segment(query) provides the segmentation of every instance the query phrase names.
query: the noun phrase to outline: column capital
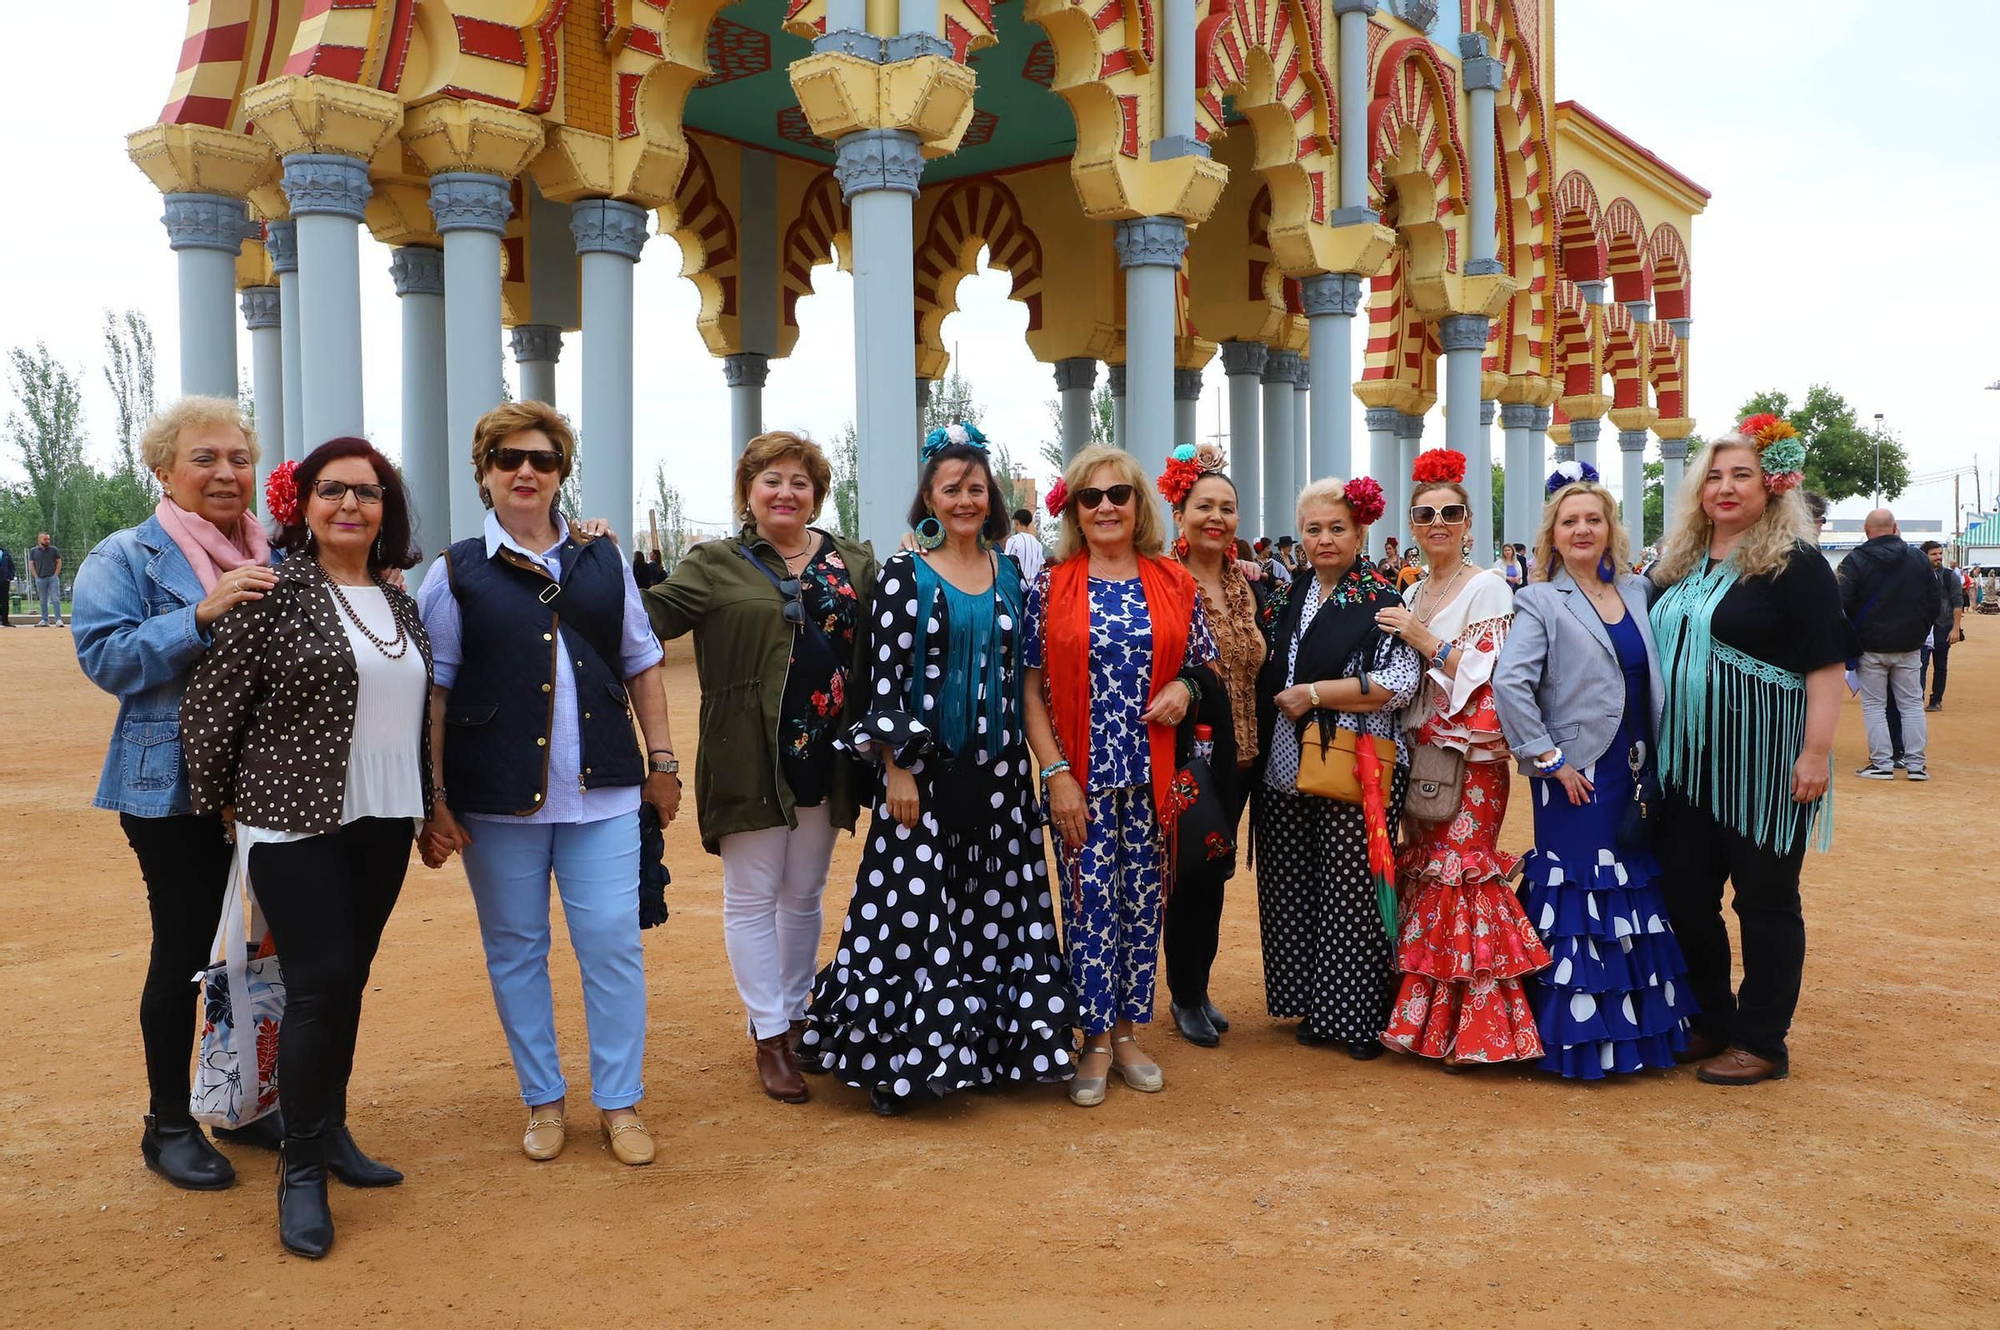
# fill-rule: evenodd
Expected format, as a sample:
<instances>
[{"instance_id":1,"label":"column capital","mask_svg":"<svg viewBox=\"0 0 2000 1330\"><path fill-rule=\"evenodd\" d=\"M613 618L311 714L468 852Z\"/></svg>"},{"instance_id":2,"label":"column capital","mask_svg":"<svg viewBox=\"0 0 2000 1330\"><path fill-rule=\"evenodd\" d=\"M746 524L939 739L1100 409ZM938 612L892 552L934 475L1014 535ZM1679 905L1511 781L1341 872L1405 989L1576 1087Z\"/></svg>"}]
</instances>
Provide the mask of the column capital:
<instances>
[{"instance_id":1,"label":"column capital","mask_svg":"<svg viewBox=\"0 0 2000 1330\"><path fill-rule=\"evenodd\" d=\"M1300 358L1297 353L1273 348L1268 354L1261 378L1262 383L1268 385L1279 383L1295 384L1300 374Z\"/></svg>"},{"instance_id":2,"label":"column capital","mask_svg":"<svg viewBox=\"0 0 2000 1330\"><path fill-rule=\"evenodd\" d=\"M1310 355L1305 352L1298 352L1298 365L1294 382L1295 389L1299 391L1309 391L1310 383Z\"/></svg>"},{"instance_id":3,"label":"column capital","mask_svg":"<svg viewBox=\"0 0 2000 1330\"><path fill-rule=\"evenodd\" d=\"M1553 449L1553 458L1556 464L1560 465L1575 461L1575 445L1568 443L1557 443Z\"/></svg>"},{"instance_id":4,"label":"column capital","mask_svg":"<svg viewBox=\"0 0 2000 1330\"><path fill-rule=\"evenodd\" d=\"M270 257L274 274L296 273L298 269L296 222L290 219L268 221L265 230L265 244Z\"/></svg>"},{"instance_id":5,"label":"column capital","mask_svg":"<svg viewBox=\"0 0 2000 1330\"><path fill-rule=\"evenodd\" d=\"M1687 457L1689 448L1688 441L1684 438L1664 438L1660 439L1660 453L1663 460L1683 460Z\"/></svg>"},{"instance_id":6,"label":"column capital","mask_svg":"<svg viewBox=\"0 0 2000 1330\"><path fill-rule=\"evenodd\" d=\"M851 201L856 194L879 190L894 190L914 196L918 194L924 162L921 150L921 141L915 132L901 129L866 129L843 136L836 143L835 176L841 187L844 201Z\"/></svg>"},{"instance_id":7,"label":"column capital","mask_svg":"<svg viewBox=\"0 0 2000 1330\"><path fill-rule=\"evenodd\" d=\"M1151 216L1125 219L1116 222L1114 245L1121 267L1162 266L1178 268L1187 248L1187 223L1177 216Z\"/></svg>"},{"instance_id":8,"label":"column capital","mask_svg":"<svg viewBox=\"0 0 2000 1330\"><path fill-rule=\"evenodd\" d=\"M358 222L365 220L365 207L372 194L366 162L350 156L326 153L295 153L283 158L282 185L293 216L332 215Z\"/></svg>"},{"instance_id":9,"label":"column capital","mask_svg":"<svg viewBox=\"0 0 2000 1330\"><path fill-rule=\"evenodd\" d=\"M1569 422L1570 436L1572 443L1596 443L1601 435L1602 419L1586 418L1584 419L1574 419Z\"/></svg>"},{"instance_id":10,"label":"column capital","mask_svg":"<svg viewBox=\"0 0 2000 1330\"><path fill-rule=\"evenodd\" d=\"M1537 419L1543 410L1531 403L1521 402L1507 402L1500 405L1500 417L1503 428L1508 430L1537 428Z\"/></svg>"},{"instance_id":11,"label":"column capital","mask_svg":"<svg viewBox=\"0 0 2000 1330\"><path fill-rule=\"evenodd\" d=\"M245 288L239 293L240 308L247 328L251 331L280 328L281 324L280 293L276 286L255 286Z\"/></svg>"},{"instance_id":12,"label":"column capital","mask_svg":"<svg viewBox=\"0 0 2000 1330\"><path fill-rule=\"evenodd\" d=\"M1620 450L1626 452L1644 452L1648 439L1648 432L1644 430L1619 430L1617 437Z\"/></svg>"},{"instance_id":13,"label":"column capital","mask_svg":"<svg viewBox=\"0 0 2000 1330\"><path fill-rule=\"evenodd\" d=\"M1203 375L1200 369L1177 368L1174 372L1174 398L1178 401L1195 401L1200 399L1203 382Z\"/></svg>"},{"instance_id":14,"label":"column capital","mask_svg":"<svg viewBox=\"0 0 2000 1330\"><path fill-rule=\"evenodd\" d=\"M1056 361L1053 368L1055 381L1059 392L1081 389L1094 390L1098 361L1089 357L1071 357Z\"/></svg>"},{"instance_id":15,"label":"column capital","mask_svg":"<svg viewBox=\"0 0 2000 1330\"><path fill-rule=\"evenodd\" d=\"M1445 352L1483 350L1490 333L1490 320L1481 315L1455 314L1439 319L1439 337L1442 348Z\"/></svg>"},{"instance_id":16,"label":"column capital","mask_svg":"<svg viewBox=\"0 0 2000 1330\"><path fill-rule=\"evenodd\" d=\"M570 224L578 254L613 253L636 263L648 238L646 210L637 204L615 199L585 199L571 204Z\"/></svg>"},{"instance_id":17,"label":"column capital","mask_svg":"<svg viewBox=\"0 0 2000 1330\"><path fill-rule=\"evenodd\" d=\"M1482 428L1490 427L1494 420L1498 403L1492 399L1482 399L1480 406L1480 424Z\"/></svg>"},{"instance_id":18,"label":"column capital","mask_svg":"<svg viewBox=\"0 0 2000 1330\"><path fill-rule=\"evenodd\" d=\"M1553 413L1552 407L1544 404L1535 407L1535 416L1532 427L1538 431L1546 432L1551 424Z\"/></svg>"},{"instance_id":19,"label":"column capital","mask_svg":"<svg viewBox=\"0 0 2000 1330\"><path fill-rule=\"evenodd\" d=\"M1397 431L1403 413L1392 407L1367 407L1364 412L1365 427L1371 432L1380 433L1393 433Z\"/></svg>"},{"instance_id":20,"label":"column capital","mask_svg":"<svg viewBox=\"0 0 2000 1330\"><path fill-rule=\"evenodd\" d=\"M740 352L723 356L723 368L726 385L731 388L742 387L763 388L767 382L769 369L767 355L760 353Z\"/></svg>"},{"instance_id":21,"label":"column capital","mask_svg":"<svg viewBox=\"0 0 2000 1330\"><path fill-rule=\"evenodd\" d=\"M401 120L401 144L420 161L428 174L465 173L493 175L510 180L518 176L548 144L547 128L539 116L508 107L448 96L411 108Z\"/></svg>"},{"instance_id":22,"label":"column capital","mask_svg":"<svg viewBox=\"0 0 2000 1330\"><path fill-rule=\"evenodd\" d=\"M1398 437L1407 440L1420 440L1424 431L1426 416L1422 414L1403 412L1399 414L1397 428Z\"/></svg>"},{"instance_id":23,"label":"column capital","mask_svg":"<svg viewBox=\"0 0 2000 1330\"><path fill-rule=\"evenodd\" d=\"M166 195L162 221L168 233L171 250L208 249L235 255L239 253L249 224L247 206L242 200L228 196L202 193L177 193Z\"/></svg>"},{"instance_id":24,"label":"column capital","mask_svg":"<svg viewBox=\"0 0 2000 1330\"><path fill-rule=\"evenodd\" d=\"M547 324L519 324L510 330L510 347L517 363L539 362L554 363L559 361L563 343L563 328Z\"/></svg>"},{"instance_id":25,"label":"column capital","mask_svg":"<svg viewBox=\"0 0 2000 1330\"><path fill-rule=\"evenodd\" d=\"M1653 320L1653 303L1649 300L1635 300L1624 302L1624 306L1635 323L1644 324L1650 324Z\"/></svg>"},{"instance_id":26,"label":"column capital","mask_svg":"<svg viewBox=\"0 0 2000 1330\"><path fill-rule=\"evenodd\" d=\"M512 212L509 182L503 177L477 172L445 172L430 177L429 207L441 235L456 231L483 231L503 237Z\"/></svg>"},{"instance_id":27,"label":"column capital","mask_svg":"<svg viewBox=\"0 0 2000 1330\"><path fill-rule=\"evenodd\" d=\"M1107 365L1107 386L1114 397L1121 397L1125 394L1127 382L1127 368L1123 363Z\"/></svg>"},{"instance_id":28,"label":"column capital","mask_svg":"<svg viewBox=\"0 0 2000 1330\"><path fill-rule=\"evenodd\" d=\"M411 295L443 296L444 292L444 271L442 250L427 246L401 246L392 251L390 270L396 294L400 297Z\"/></svg>"},{"instance_id":29,"label":"column capital","mask_svg":"<svg viewBox=\"0 0 2000 1330\"><path fill-rule=\"evenodd\" d=\"M1594 306L1605 304L1608 281L1600 280L1577 281L1575 285L1587 304Z\"/></svg>"},{"instance_id":30,"label":"column capital","mask_svg":"<svg viewBox=\"0 0 2000 1330\"><path fill-rule=\"evenodd\" d=\"M1692 318L1676 318L1667 320L1670 328L1676 337L1683 340L1689 337L1691 332Z\"/></svg>"},{"instance_id":31,"label":"column capital","mask_svg":"<svg viewBox=\"0 0 2000 1330\"><path fill-rule=\"evenodd\" d=\"M1220 344L1220 350L1225 372L1227 376L1248 375L1262 375L1270 352L1264 344L1252 341L1227 341Z\"/></svg>"},{"instance_id":32,"label":"column capital","mask_svg":"<svg viewBox=\"0 0 2000 1330\"><path fill-rule=\"evenodd\" d=\"M1343 272L1313 274L1300 280L1302 310L1309 317L1332 315L1351 316L1358 313L1363 303L1363 280L1359 274Z\"/></svg>"},{"instance_id":33,"label":"column capital","mask_svg":"<svg viewBox=\"0 0 2000 1330\"><path fill-rule=\"evenodd\" d=\"M1332 0L1332 12L1337 16L1357 13L1365 17L1371 17L1378 11L1380 0Z\"/></svg>"}]
</instances>

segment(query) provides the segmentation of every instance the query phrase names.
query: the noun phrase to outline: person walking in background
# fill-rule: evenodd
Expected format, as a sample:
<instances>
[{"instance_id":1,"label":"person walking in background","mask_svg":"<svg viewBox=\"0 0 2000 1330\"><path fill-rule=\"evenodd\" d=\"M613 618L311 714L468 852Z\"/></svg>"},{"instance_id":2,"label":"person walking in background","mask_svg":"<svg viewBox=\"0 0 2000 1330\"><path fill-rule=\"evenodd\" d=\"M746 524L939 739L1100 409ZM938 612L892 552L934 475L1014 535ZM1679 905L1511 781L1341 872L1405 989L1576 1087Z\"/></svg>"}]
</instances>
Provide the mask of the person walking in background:
<instances>
[{"instance_id":1,"label":"person walking in background","mask_svg":"<svg viewBox=\"0 0 2000 1330\"><path fill-rule=\"evenodd\" d=\"M179 1187L204 1191L233 1184L235 1171L192 1118L190 1062L196 1027L191 976L209 963L232 857L221 817L194 812L183 750L182 714L187 680L211 642L212 627L234 606L259 600L275 583L265 530L249 510L259 453L256 436L233 400L188 396L147 421L140 440L140 457L161 484L162 500L147 521L107 537L85 559L76 579L71 627L79 664L90 681L120 701L93 804L115 812L142 874L151 928L150 957L138 1008L149 1098L141 1147L146 1166ZM218 1138L277 1148L275 1113Z\"/></svg>"},{"instance_id":2,"label":"person walking in background","mask_svg":"<svg viewBox=\"0 0 2000 1330\"><path fill-rule=\"evenodd\" d=\"M1396 583L1400 593L1405 593L1426 575L1420 551L1415 547L1406 552L1399 568L1396 569ZM1421 540L1421 532L1416 538Z\"/></svg>"},{"instance_id":3,"label":"person walking in background","mask_svg":"<svg viewBox=\"0 0 2000 1330\"><path fill-rule=\"evenodd\" d=\"M0 628L11 627L11 602L16 569L15 563L11 552L0 546Z\"/></svg>"},{"instance_id":4,"label":"person walking in background","mask_svg":"<svg viewBox=\"0 0 2000 1330\"><path fill-rule=\"evenodd\" d=\"M1514 544L1503 544L1501 547L1502 561L1493 569L1502 576L1510 591L1517 592L1526 584L1526 570Z\"/></svg>"},{"instance_id":5,"label":"person walking in background","mask_svg":"<svg viewBox=\"0 0 2000 1330\"><path fill-rule=\"evenodd\" d=\"M1028 508L1019 508L1010 515L1014 530L1006 537L1003 550L1014 558L1020 570L1024 586L1032 585L1046 560L1047 552L1038 535L1033 513Z\"/></svg>"},{"instance_id":6,"label":"person walking in background","mask_svg":"<svg viewBox=\"0 0 2000 1330\"><path fill-rule=\"evenodd\" d=\"M1893 780L1896 745L1885 714L1894 707L1900 723L1902 755L1909 780L1927 781L1926 731L1920 670L1920 650L1942 612L1942 591L1936 573L1925 558L1902 540L1892 511L1884 508L1872 511L1863 522L1867 541L1843 560L1838 577L1842 607L1851 626L1858 655L1857 676L1871 762L1856 772L1865 779Z\"/></svg>"},{"instance_id":7,"label":"person walking in background","mask_svg":"<svg viewBox=\"0 0 2000 1330\"><path fill-rule=\"evenodd\" d=\"M383 575L416 564L407 500L395 467L363 439L338 438L314 448L292 473L297 497L273 511L287 555L268 594L223 616L186 689L186 757L194 813L232 820L237 854L276 944L287 994L276 1057L284 1118L277 1199L280 1240L287 1250L313 1259L324 1255L336 1236L326 1193L329 1172L353 1187L393 1186L403 1174L364 1155L347 1127L348 1091L369 972L405 879L417 827L432 811L429 641L412 599Z\"/></svg>"},{"instance_id":8,"label":"person walking in background","mask_svg":"<svg viewBox=\"0 0 2000 1330\"><path fill-rule=\"evenodd\" d=\"M41 531L38 535L36 545L30 548L28 559L40 608L40 616L37 626L62 626L60 576L64 561L60 550L53 542L49 533Z\"/></svg>"},{"instance_id":9,"label":"person walking in background","mask_svg":"<svg viewBox=\"0 0 2000 1330\"><path fill-rule=\"evenodd\" d=\"M1925 669L1929 671L1929 701L1925 709L1928 713L1941 710L1946 686L1950 646L1963 640L1963 617L1966 606L1965 586L1959 569L1944 567L1944 549L1938 541L1925 541L1921 548L1929 560L1940 589L1941 604L1920 664L1919 683L1923 685Z\"/></svg>"},{"instance_id":10,"label":"person walking in background","mask_svg":"<svg viewBox=\"0 0 2000 1330\"><path fill-rule=\"evenodd\" d=\"M693 632L702 703L695 785L698 825L704 849L722 858L723 939L745 1013L759 1082L766 1096L790 1104L808 1100L798 1052L817 969L825 881L837 831L853 831L857 815L853 762L835 746L854 720L849 698L876 582L876 563L870 549L813 526L832 488L832 468L817 444L782 429L751 439L737 463L732 496L740 533L693 547L664 582L643 594L653 628L663 640Z\"/></svg>"}]
</instances>

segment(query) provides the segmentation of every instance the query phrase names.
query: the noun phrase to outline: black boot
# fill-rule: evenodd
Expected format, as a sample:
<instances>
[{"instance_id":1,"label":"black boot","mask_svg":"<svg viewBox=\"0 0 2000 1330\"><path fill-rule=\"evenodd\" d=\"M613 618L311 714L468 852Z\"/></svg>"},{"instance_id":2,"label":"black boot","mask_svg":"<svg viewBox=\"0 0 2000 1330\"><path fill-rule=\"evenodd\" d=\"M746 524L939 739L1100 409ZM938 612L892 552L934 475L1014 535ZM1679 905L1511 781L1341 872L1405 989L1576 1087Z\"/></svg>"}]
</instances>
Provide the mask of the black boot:
<instances>
[{"instance_id":1,"label":"black boot","mask_svg":"<svg viewBox=\"0 0 2000 1330\"><path fill-rule=\"evenodd\" d=\"M285 1137L282 1110L278 1109L238 1129L216 1128L215 1140L223 1144L240 1145L277 1151Z\"/></svg>"},{"instance_id":2,"label":"black boot","mask_svg":"<svg viewBox=\"0 0 2000 1330\"><path fill-rule=\"evenodd\" d=\"M913 1105L914 1095L898 1095L887 1085L877 1084L870 1089L869 1104L871 1111L881 1116L899 1116L908 1112Z\"/></svg>"},{"instance_id":3,"label":"black boot","mask_svg":"<svg viewBox=\"0 0 2000 1330\"><path fill-rule=\"evenodd\" d=\"M278 1200L280 1240L288 1251L313 1259L323 1257L334 1241L334 1227L327 1196L327 1144L323 1137L309 1139L287 1138L280 1148Z\"/></svg>"},{"instance_id":4,"label":"black boot","mask_svg":"<svg viewBox=\"0 0 2000 1330\"><path fill-rule=\"evenodd\" d=\"M1189 1042L1201 1047L1210 1048L1216 1047L1221 1042L1218 1034L1200 1004L1185 1006L1177 1004L1170 1004L1171 1015L1181 1036Z\"/></svg>"},{"instance_id":5,"label":"black boot","mask_svg":"<svg viewBox=\"0 0 2000 1330\"><path fill-rule=\"evenodd\" d=\"M1229 1021L1215 1006L1212 1001L1205 997L1200 1005L1203 1013L1216 1031L1220 1033L1226 1033L1230 1027Z\"/></svg>"},{"instance_id":6,"label":"black boot","mask_svg":"<svg viewBox=\"0 0 2000 1330\"><path fill-rule=\"evenodd\" d=\"M177 1187L190 1190L222 1190L234 1185L235 1175L231 1162L214 1148L198 1124L191 1120L177 1124L160 1125L152 1114L144 1116L145 1129L142 1139L142 1153L147 1168L165 1178Z\"/></svg>"},{"instance_id":7,"label":"black boot","mask_svg":"<svg viewBox=\"0 0 2000 1330\"><path fill-rule=\"evenodd\" d=\"M358 1188L396 1186L405 1179L399 1170L370 1158L358 1148L346 1124L328 1129L325 1135L327 1150L327 1166L332 1175L348 1186Z\"/></svg>"}]
</instances>

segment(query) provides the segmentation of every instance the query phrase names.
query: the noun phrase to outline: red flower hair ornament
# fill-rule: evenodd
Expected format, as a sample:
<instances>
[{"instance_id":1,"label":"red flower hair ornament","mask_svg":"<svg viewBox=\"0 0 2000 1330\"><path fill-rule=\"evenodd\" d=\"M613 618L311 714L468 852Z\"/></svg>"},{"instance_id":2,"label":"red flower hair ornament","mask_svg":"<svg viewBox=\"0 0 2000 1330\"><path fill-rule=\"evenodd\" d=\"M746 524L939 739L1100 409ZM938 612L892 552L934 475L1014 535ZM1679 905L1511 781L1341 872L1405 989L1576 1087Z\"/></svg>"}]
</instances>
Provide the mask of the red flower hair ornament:
<instances>
[{"instance_id":1,"label":"red flower hair ornament","mask_svg":"<svg viewBox=\"0 0 2000 1330\"><path fill-rule=\"evenodd\" d=\"M1183 504L1194 485L1205 475L1222 473L1226 460L1221 449L1213 444L1192 445L1183 443L1172 450L1165 468L1155 483L1159 491L1175 508Z\"/></svg>"},{"instance_id":2,"label":"red flower hair ornament","mask_svg":"<svg viewBox=\"0 0 2000 1330\"><path fill-rule=\"evenodd\" d=\"M1343 487L1343 496L1357 525L1368 526L1381 518L1386 508L1384 493L1379 483L1368 476L1359 476L1346 481Z\"/></svg>"},{"instance_id":3,"label":"red flower hair ornament","mask_svg":"<svg viewBox=\"0 0 2000 1330\"><path fill-rule=\"evenodd\" d=\"M1068 494L1064 478L1058 477L1050 487L1044 499L1046 509L1052 518L1059 517L1067 505Z\"/></svg>"},{"instance_id":4,"label":"red flower hair ornament","mask_svg":"<svg viewBox=\"0 0 2000 1330\"><path fill-rule=\"evenodd\" d=\"M267 515L282 526L292 526L298 521L298 497L294 476L298 462L288 460L272 470L267 478L264 495Z\"/></svg>"},{"instance_id":5,"label":"red flower hair ornament","mask_svg":"<svg viewBox=\"0 0 2000 1330\"><path fill-rule=\"evenodd\" d=\"M1463 454L1448 448L1438 448L1421 452L1415 460L1412 471L1412 481L1421 485L1452 483L1462 483L1466 474L1467 460Z\"/></svg>"}]
</instances>

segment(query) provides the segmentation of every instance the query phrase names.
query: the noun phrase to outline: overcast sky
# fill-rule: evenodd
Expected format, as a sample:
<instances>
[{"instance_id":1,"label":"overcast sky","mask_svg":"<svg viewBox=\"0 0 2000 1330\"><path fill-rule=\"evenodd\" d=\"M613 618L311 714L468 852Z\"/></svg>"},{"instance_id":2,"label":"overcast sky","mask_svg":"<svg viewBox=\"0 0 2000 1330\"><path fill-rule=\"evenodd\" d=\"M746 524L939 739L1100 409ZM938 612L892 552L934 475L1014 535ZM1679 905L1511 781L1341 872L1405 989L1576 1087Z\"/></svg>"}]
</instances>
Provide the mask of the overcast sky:
<instances>
[{"instance_id":1,"label":"overcast sky","mask_svg":"<svg viewBox=\"0 0 2000 1330\"><path fill-rule=\"evenodd\" d=\"M1978 463L1989 509L2000 464L2000 393L1981 390L2000 377L2000 266L1992 244L2000 203L1992 135L2000 116L1991 52L2000 48L2000 5L1990 0L1934 0L1905 19L1865 0L1686 0L1675 7L1560 0L1554 97L1578 100L1714 193L1693 231L1692 411L1705 434L1724 428L1749 393L1776 386L1799 398L1811 381L1831 383L1867 418L1880 411L1908 444L1917 475ZM87 424L97 454L110 455L112 415L100 365L103 309L138 307L158 332L162 396L178 385L174 271L156 190L124 156L123 135L152 121L164 102L182 39L187 7L150 0L100 0L93 26L119 38L82 47L68 5L11 5L12 38L0 47L0 81L17 107L39 108L11 134L7 157L16 203L0 212L0 347L41 341L88 377ZM654 239L638 269L637 489L647 495L654 462L667 460L694 518L722 520L727 506L726 386L693 329L698 303L670 240ZM1028 459L1049 431L1050 372L1024 349L1025 310L1006 299L1007 277L989 274L965 282L944 333L988 411L988 433ZM852 416L853 352L849 278L824 267L800 310L799 350L772 368L764 419L828 439ZM399 330L386 249L364 238L362 249L367 430L389 452L398 447ZM1896 505L1903 516L1947 518L1953 497L1950 480L1915 487ZM559 370L559 405L578 407L581 339L572 336ZM1219 363L1209 366L1201 428L1216 429L1223 388ZM1602 445L1615 483L1615 441ZM1842 505L1841 515L1859 515L1866 499ZM248 382L249 336L238 333ZM0 475L22 475L10 452Z\"/></svg>"}]
</instances>

